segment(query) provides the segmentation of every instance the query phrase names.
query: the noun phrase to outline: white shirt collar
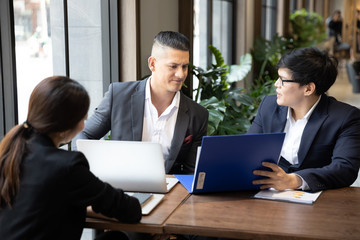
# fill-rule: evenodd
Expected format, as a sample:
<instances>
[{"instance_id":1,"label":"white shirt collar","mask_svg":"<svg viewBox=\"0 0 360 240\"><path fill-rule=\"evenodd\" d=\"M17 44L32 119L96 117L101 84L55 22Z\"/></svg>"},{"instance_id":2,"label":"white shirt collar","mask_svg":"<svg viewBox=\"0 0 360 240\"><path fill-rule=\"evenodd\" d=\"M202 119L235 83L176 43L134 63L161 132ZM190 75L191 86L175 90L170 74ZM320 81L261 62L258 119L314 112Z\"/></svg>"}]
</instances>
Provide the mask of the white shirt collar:
<instances>
[{"instance_id":1,"label":"white shirt collar","mask_svg":"<svg viewBox=\"0 0 360 240\"><path fill-rule=\"evenodd\" d=\"M168 111L166 110L170 110L174 108L174 107L179 108L180 100L180 91L177 91L171 103L165 111L164 113L166 114ZM152 103L151 98L150 86L150 82L152 78L151 75L146 82L145 95L145 100L150 100L150 103Z\"/></svg>"},{"instance_id":2,"label":"white shirt collar","mask_svg":"<svg viewBox=\"0 0 360 240\"><path fill-rule=\"evenodd\" d=\"M147 99L151 99L150 86L150 82L152 77L150 76L147 81L146 83L145 94L145 100Z\"/></svg>"}]
</instances>

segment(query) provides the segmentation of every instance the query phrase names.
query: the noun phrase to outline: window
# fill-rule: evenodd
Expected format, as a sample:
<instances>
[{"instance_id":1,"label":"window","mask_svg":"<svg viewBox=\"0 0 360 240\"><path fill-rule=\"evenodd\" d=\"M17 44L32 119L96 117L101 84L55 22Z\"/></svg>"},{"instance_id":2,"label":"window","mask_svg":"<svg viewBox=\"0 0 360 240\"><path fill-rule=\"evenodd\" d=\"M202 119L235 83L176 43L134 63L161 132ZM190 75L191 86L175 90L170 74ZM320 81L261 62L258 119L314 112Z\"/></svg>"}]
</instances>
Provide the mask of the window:
<instances>
[{"instance_id":1,"label":"window","mask_svg":"<svg viewBox=\"0 0 360 240\"><path fill-rule=\"evenodd\" d=\"M106 0L5 0L0 2L0 93L0 138L19 122L23 122L26 118L29 97L36 84L46 77L53 75L66 75L80 82L88 91L91 99L90 112L98 105L111 81L119 81L118 72L119 72L118 53L113 46L118 43L118 16L119 12L118 1Z\"/></svg>"},{"instance_id":2,"label":"window","mask_svg":"<svg viewBox=\"0 0 360 240\"><path fill-rule=\"evenodd\" d=\"M225 61L225 63L229 65L233 63L233 31L234 33L233 24L233 11L234 5L233 1L213 0L212 13L212 45L219 49Z\"/></svg>"},{"instance_id":3,"label":"window","mask_svg":"<svg viewBox=\"0 0 360 240\"><path fill-rule=\"evenodd\" d=\"M208 65L209 60L208 45L210 44L211 36L210 26L209 19L211 18L210 13L210 8L208 0L194 0L194 24L193 47L193 63L195 66L199 66L205 69Z\"/></svg>"},{"instance_id":4,"label":"window","mask_svg":"<svg viewBox=\"0 0 360 240\"><path fill-rule=\"evenodd\" d=\"M13 8L12 1L8 0L0 1L0 70L0 138L2 138L8 130L9 131L17 122L17 105L16 88L15 75L16 77L15 66L15 48L14 29L14 25L12 20Z\"/></svg>"},{"instance_id":5,"label":"window","mask_svg":"<svg viewBox=\"0 0 360 240\"><path fill-rule=\"evenodd\" d=\"M194 0L194 28L193 51L193 64L202 68L205 69L210 65L212 61L210 52L208 48L210 44L216 47L221 52L226 64L230 65L233 64L233 50L234 28L233 24L234 20L234 1L228 0ZM196 90L198 83L197 79L193 79L193 85Z\"/></svg>"},{"instance_id":6,"label":"window","mask_svg":"<svg viewBox=\"0 0 360 240\"><path fill-rule=\"evenodd\" d=\"M277 1L275 0L262 0L262 17L261 32L261 36L267 40L271 40L274 35L276 34L277 30L276 28L277 24L276 17L277 19Z\"/></svg>"},{"instance_id":7,"label":"window","mask_svg":"<svg viewBox=\"0 0 360 240\"><path fill-rule=\"evenodd\" d=\"M15 43L16 51L16 70L18 106L18 122L22 122L26 120L28 103L31 92L38 82L47 77L53 75L53 64L50 19L50 10L49 1L41 0L36 1L14 0L14 25L16 44Z\"/></svg>"},{"instance_id":8,"label":"window","mask_svg":"<svg viewBox=\"0 0 360 240\"><path fill-rule=\"evenodd\" d=\"M56 75L66 75L80 82L88 91L91 99L90 112L98 105L111 80L107 78L107 83L105 88L103 82L103 57L107 57L103 53L102 41L107 39L103 39L102 14L102 10L105 9L105 15L108 9L105 1L97 0L71 0L67 1L55 0L35 0L31 1L23 0L14 0L14 18L16 45L17 92L18 94L18 121L22 122L26 120L28 100L33 89L39 81L49 76Z\"/></svg>"},{"instance_id":9,"label":"window","mask_svg":"<svg viewBox=\"0 0 360 240\"><path fill-rule=\"evenodd\" d=\"M108 84L104 88L103 83L103 76L102 31L102 0L72 0L68 2L68 28L69 76L75 80L79 81L87 90L89 93L91 101L89 111L89 115L93 113L93 111L99 104L103 96L104 91L106 91ZM58 72L62 72L60 68Z\"/></svg>"}]
</instances>

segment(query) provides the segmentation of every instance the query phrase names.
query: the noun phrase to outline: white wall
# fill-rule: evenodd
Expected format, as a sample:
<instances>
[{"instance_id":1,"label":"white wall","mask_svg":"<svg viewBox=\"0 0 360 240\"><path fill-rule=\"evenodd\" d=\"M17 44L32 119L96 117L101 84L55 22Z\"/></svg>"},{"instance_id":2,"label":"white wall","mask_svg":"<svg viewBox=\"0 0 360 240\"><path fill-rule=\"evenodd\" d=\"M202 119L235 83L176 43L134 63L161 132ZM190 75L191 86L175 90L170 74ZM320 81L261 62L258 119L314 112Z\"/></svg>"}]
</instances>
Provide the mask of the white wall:
<instances>
[{"instance_id":1,"label":"white wall","mask_svg":"<svg viewBox=\"0 0 360 240\"><path fill-rule=\"evenodd\" d=\"M167 30L174 31L178 31L178 0L140 0L140 49L141 71L141 77L152 74L148 68L147 60L151 53L151 48L153 40L155 36L158 32Z\"/></svg>"},{"instance_id":2,"label":"white wall","mask_svg":"<svg viewBox=\"0 0 360 240\"><path fill-rule=\"evenodd\" d=\"M344 5L343 1L334 0L330 0L329 5L329 16L331 16L335 10L340 10L343 16L344 12L343 14Z\"/></svg>"}]
</instances>

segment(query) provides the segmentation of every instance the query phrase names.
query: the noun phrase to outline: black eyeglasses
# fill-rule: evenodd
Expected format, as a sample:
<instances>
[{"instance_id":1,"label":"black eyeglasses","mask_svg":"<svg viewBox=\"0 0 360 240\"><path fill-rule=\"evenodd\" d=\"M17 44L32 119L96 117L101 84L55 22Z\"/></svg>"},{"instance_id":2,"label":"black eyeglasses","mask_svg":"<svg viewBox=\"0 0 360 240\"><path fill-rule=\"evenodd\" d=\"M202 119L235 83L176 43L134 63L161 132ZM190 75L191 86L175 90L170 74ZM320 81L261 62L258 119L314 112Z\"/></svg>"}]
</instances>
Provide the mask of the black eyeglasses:
<instances>
[{"instance_id":1,"label":"black eyeglasses","mask_svg":"<svg viewBox=\"0 0 360 240\"><path fill-rule=\"evenodd\" d=\"M284 86L284 82L292 82L299 83L299 81L295 80L283 80L280 78L277 79L280 80L281 84L281 86Z\"/></svg>"}]
</instances>

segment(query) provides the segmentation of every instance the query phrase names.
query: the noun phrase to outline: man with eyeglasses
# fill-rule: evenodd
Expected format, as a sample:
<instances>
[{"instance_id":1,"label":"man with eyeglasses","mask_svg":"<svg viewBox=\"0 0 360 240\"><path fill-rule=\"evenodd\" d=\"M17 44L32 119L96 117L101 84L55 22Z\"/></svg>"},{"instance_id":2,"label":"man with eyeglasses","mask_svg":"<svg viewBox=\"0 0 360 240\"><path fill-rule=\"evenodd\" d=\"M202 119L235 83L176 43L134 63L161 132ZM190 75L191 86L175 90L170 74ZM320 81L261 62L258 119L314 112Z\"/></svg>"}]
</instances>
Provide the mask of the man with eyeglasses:
<instances>
[{"instance_id":1,"label":"man with eyeglasses","mask_svg":"<svg viewBox=\"0 0 360 240\"><path fill-rule=\"evenodd\" d=\"M333 85L337 76L337 60L315 48L304 48L290 51L281 58L278 64L278 70L279 78L275 83L277 95L265 97L259 107L257 115L247 133L260 133L285 132L286 134L278 165L270 163L262 163L270 169L267 171L255 170L253 174L267 177L253 182L261 185L261 189L274 188L278 190L291 189L300 189L315 192L322 190L349 186L355 181L358 175L360 164L360 109L338 101L334 98L327 96L325 92Z\"/></svg>"}]
</instances>

